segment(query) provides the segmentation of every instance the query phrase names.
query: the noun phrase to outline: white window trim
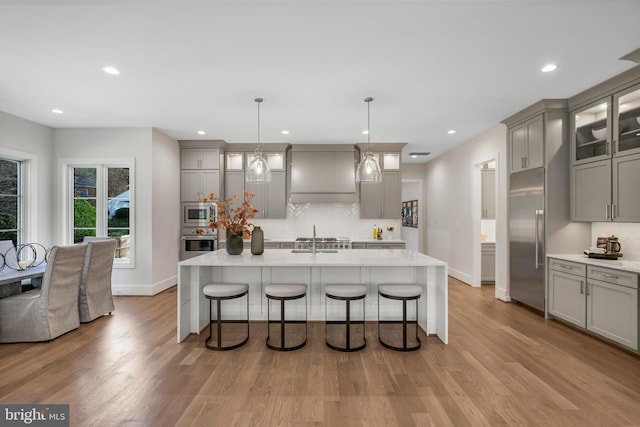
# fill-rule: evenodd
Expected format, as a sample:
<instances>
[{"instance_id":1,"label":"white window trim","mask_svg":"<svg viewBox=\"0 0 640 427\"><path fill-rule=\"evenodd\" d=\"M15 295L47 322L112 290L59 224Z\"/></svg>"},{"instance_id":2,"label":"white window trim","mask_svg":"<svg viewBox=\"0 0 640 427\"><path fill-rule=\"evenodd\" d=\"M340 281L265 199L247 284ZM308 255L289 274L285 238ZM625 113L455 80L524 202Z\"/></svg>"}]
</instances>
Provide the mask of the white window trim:
<instances>
[{"instance_id":1,"label":"white window trim","mask_svg":"<svg viewBox=\"0 0 640 427\"><path fill-rule=\"evenodd\" d=\"M61 205L61 215L63 227L62 234L62 238L66 245L74 243L70 236L73 229L73 225L71 221L71 212L73 212L73 205L72 172L74 167L124 167L129 168L129 174L130 198L131 204L130 211L130 251L128 260L124 260L115 258L113 267L116 269L131 269L135 268L136 239L135 208L136 210L135 185L135 158L64 158L59 160L59 169L62 173L61 180L62 178L61 187L64 201ZM97 198L97 208L100 213L104 211L103 200ZM97 227L105 226L101 217L97 219Z\"/></svg>"},{"instance_id":2,"label":"white window trim","mask_svg":"<svg viewBox=\"0 0 640 427\"><path fill-rule=\"evenodd\" d=\"M22 243L35 242L38 235L38 222L36 216L38 208L37 186L32 185L33 182L37 182L37 155L30 153L4 148L0 148L0 157L7 159L21 162L21 183L20 192L21 202L20 223Z\"/></svg>"}]
</instances>

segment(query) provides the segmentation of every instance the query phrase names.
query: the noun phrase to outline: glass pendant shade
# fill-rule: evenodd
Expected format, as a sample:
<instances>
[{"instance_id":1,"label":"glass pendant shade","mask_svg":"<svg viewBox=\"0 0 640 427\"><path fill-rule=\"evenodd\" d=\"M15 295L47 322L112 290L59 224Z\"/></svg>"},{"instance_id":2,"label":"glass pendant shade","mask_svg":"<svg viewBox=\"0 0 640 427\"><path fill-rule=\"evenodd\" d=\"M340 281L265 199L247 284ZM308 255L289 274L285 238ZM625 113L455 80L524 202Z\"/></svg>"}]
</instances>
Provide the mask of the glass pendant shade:
<instances>
[{"instance_id":1,"label":"glass pendant shade","mask_svg":"<svg viewBox=\"0 0 640 427\"><path fill-rule=\"evenodd\" d=\"M370 134L370 102L374 99L369 97L364 100L367 104L367 132L368 148L356 171L356 183L380 183L382 179L381 169L377 160L371 151Z\"/></svg>"},{"instance_id":2,"label":"glass pendant shade","mask_svg":"<svg viewBox=\"0 0 640 427\"><path fill-rule=\"evenodd\" d=\"M382 179L381 169L372 152L367 151L364 157L358 166L356 173L356 181L360 183L380 183Z\"/></svg>"},{"instance_id":3,"label":"glass pendant shade","mask_svg":"<svg viewBox=\"0 0 640 427\"><path fill-rule=\"evenodd\" d=\"M245 181L251 183L269 183L272 179L271 170L260 149L260 105L263 101L263 98L256 98L255 101L258 105L258 123L257 142L258 146L253 159L249 164L245 173Z\"/></svg>"},{"instance_id":4,"label":"glass pendant shade","mask_svg":"<svg viewBox=\"0 0 640 427\"><path fill-rule=\"evenodd\" d=\"M263 156L262 152L257 148L253 159L248 166L246 173L246 181L254 183L267 183L271 181L271 171L266 160Z\"/></svg>"}]
</instances>

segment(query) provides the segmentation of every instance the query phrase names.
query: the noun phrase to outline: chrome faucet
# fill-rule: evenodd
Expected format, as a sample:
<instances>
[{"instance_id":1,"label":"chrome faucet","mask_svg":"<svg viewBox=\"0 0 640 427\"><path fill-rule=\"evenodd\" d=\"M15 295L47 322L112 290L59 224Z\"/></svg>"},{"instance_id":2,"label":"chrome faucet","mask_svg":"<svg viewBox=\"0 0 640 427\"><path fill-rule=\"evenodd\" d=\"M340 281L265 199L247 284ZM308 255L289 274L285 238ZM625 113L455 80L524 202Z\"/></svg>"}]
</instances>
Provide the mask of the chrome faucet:
<instances>
[{"instance_id":1,"label":"chrome faucet","mask_svg":"<svg viewBox=\"0 0 640 427\"><path fill-rule=\"evenodd\" d=\"M313 227L313 231L312 248L312 253L315 254L316 252L316 226L314 223Z\"/></svg>"}]
</instances>

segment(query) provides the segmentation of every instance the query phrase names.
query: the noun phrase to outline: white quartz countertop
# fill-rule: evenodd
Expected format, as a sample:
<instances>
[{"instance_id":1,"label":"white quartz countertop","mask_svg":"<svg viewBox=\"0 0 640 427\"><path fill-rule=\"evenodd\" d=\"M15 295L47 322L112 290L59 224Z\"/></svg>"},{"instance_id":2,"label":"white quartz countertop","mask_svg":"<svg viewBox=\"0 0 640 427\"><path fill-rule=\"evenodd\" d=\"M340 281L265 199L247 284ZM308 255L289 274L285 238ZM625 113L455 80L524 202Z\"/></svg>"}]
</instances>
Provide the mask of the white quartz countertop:
<instances>
[{"instance_id":1,"label":"white quartz countertop","mask_svg":"<svg viewBox=\"0 0 640 427\"><path fill-rule=\"evenodd\" d=\"M412 250L402 249L356 249L340 251L336 253L292 253L291 249L266 249L262 255L252 255L250 251L245 250L239 255L230 255L224 250L219 250L182 261L178 266L245 266L249 267L262 266L266 267L279 266L363 266L374 267L423 266L427 267L436 266L448 266L445 262Z\"/></svg>"},{"instance_id":2,"label":"white quartz countertop","mask_svg":"<svg viewBox=\"0 0 640 427\"><path fill-rule=\"evenodd\" d=\"M634 260L622 260L624 259L613 260L590 258L586 255L582 254L548 254L547 257L586 264L626 271L640 274L640 261Z\"/></svg>"}]
</instances>

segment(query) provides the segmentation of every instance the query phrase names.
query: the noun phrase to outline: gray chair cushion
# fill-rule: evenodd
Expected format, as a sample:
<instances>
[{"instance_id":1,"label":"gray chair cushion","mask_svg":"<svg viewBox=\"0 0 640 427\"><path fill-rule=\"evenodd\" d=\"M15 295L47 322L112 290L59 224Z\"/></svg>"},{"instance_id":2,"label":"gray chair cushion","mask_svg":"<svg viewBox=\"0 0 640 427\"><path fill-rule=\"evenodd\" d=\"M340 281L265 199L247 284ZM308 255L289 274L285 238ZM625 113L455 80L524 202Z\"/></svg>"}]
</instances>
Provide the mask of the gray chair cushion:
<instances>
[{"instance_id":1,"label":"gray chair cushion","mask_svg":"<svg viewBox=\"0 0 640 427\"><path fill-rule=\"evenodd\" d=\"M80 320L82 323L91 321L106 314L111 312L115 309L112 296L111 283L114 258L116 246L116 239L109 239L107 240L91 240L87 245L87 249L85 257L78 299Z\"/></svg>"},{"instance_id":2,"label":"gray chair cushion","mask_svg":"<svg viewBox=\"0 0 640 427\"><path fill-rule=\"evenodd\" d=\"M87 245L76 245L54 247L50 254L40 289L9 297L0 300L0 343L48 341L79 327L78 294Z\"/></svg>"}]
</instances>

